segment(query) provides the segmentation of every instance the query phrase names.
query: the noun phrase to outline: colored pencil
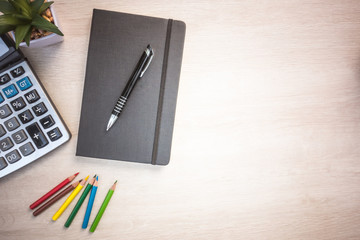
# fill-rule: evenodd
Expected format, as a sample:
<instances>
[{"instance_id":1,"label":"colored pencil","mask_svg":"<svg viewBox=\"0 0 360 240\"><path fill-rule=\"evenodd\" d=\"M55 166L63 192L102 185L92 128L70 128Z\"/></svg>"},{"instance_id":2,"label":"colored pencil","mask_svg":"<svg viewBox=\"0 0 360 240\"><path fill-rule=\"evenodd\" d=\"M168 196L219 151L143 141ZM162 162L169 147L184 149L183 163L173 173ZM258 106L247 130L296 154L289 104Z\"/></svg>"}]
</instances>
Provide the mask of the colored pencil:
<instances>
[{"instance_id":1,"label":"colored pencil","mask_svg":"<svg viewBox=\"0 0 360 240\"><path fill-rule=\"evenodd\" d=\"M82 180L79 181L74 183L70 185L66 188L51 199L35 211L33 213L34 216L36 216L40 214L52 205L63 197L68 193L76 188L77 186Z\"/></svg>"},{"instance_id":2,"label":"colored pencil","mask_svg":"<svg viewBox=\"0 0 360 240\"><path fill-rule=\"evenodd\" d=\"M67 178L44 195L36 201L30 205L30 209L34 209L35 208L51 196L61 189L73 180L78 174L78 173L75 174Z\"/></svg>"},{"instance_id":3,"label":"colored pencil","mask_svg":"<svg viewBox=\"0 0 360 240\"><path fill-rule=\"evenodd\" d=\"M116 187L117 180L115 182L109 190L98 212L90 228L90 232L94 232L96 229L102 216L105 211L108 204L113 194Z\"/></svg>"},{"instance_id":4,"label":"colored pencil","mask_svg":"<svg viewBox=\"0 0 360 240\"><path fill-rule=\"evenodd\" d=\"M93 178L87 185L79 199L64 225L65 227L69 227L74 219L76 215L81 207L86 197L92 188L93 185L96 178L96 174Z\"/></svg>"},{"instance_id":5,"label":"colored pencil","mask_svg":"<svg viewBox=\"0 0 360 240\"><path fill-rule=\"evenodd\" d=\"M57 220L69 205L73 200L76 196L81 190L85 184L89 176L88 176L83 180L82 180L80 184L77 186L66 200L55 214L53 215L52 220L55 221Z\"/></svg>"},{"instance_id":6,"label":"colored pencil","mask_svg":"<svg viewBox=\"0 0 360 240\"><path fill-rule=\"evenodd\" d=\"M91 213L94 201L98 186L98 176L97 176L93 186L91 192L88 203L86 211L83 222L82 227L84 229L86 229L88 225L89 220Z\"/></svg>"}]
</instances>

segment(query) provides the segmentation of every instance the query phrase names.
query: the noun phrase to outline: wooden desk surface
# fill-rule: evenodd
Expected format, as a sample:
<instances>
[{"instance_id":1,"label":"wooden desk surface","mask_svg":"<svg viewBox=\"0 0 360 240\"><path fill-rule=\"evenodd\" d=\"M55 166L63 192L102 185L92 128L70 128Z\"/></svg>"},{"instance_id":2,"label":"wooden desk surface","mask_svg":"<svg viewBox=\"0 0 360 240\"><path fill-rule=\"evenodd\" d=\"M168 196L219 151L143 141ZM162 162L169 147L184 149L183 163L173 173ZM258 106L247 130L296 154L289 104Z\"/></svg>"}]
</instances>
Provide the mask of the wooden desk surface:
<instances>
[{"instance_id":1,"label":"wooden desk surface","mask_svg":"<svg viewBox=\"0 0 360 240\"><path fill-rule=\"evenodd\" d=\"M27 49L25 52L70 129L73 136L69 143L38 161L0 180L0 239L125 239L129 240L240 239L360 239L360 50L360 4L359 0L333 1L326 0L232 1L136 1L56 0L55 6L65 37L64 43L41 49ZM93 8L98 8L186 21L187 30L170 165L163 167L124 162L75 157L79 121L91 18ZM82 176L98 173L100 184L93 211L98 209L109 187L117 178L118 187L95 233L81 230L81 224L86 207L82 207L69 230L63 227L71 208L55 224L49 219L62 203L60 202L36 218L32 217L28 205L65 177L79 170Z\"/></svg>"}]
</instances>

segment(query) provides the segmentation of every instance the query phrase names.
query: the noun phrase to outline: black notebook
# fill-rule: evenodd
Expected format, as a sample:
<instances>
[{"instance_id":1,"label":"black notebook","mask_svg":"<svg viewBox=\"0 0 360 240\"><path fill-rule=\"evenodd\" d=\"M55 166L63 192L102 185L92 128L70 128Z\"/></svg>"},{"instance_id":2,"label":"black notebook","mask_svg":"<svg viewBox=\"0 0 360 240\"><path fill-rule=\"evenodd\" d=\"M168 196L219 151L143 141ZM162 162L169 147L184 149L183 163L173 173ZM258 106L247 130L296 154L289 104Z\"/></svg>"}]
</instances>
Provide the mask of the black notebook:
<instances>
[{"instance_id":1,"label":"black notebook","mask_svg":"<svg viewBox=\"0 0 360 240\"><path fill-rule=\"evenodd\" d=\"M169 163L176 104L184 41L185 33L185 24L181 21L144 16L94 9L90 36L84 88L76 155L80 156L164 165ZM154 57L146 72L136 85L121 114L116 122L108 132L106 127L113 108L145 49L149 43L155 51Z\"/></svg>"}]
</instances>

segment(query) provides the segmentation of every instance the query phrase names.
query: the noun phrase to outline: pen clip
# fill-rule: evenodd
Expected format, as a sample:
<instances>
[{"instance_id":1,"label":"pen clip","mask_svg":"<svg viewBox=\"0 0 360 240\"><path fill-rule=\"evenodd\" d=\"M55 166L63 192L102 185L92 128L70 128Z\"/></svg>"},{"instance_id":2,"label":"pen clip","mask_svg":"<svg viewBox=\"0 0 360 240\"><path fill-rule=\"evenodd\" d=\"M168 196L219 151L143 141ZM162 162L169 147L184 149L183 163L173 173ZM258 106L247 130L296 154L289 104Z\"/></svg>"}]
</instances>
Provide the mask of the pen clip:
<instances>
[{"instance_id":1,"label":"pen clip","mask_svg":"<svg viewBox=\"0 0 360 240\"><path fill-rule=\"evenodd\" d=\"M141 78L149 66L154 56L154 52L152 48L150 51L150 55L148 60L147 61L145 66L140 74L139 78L140 77Z\"/></svg>"}]
</instances>

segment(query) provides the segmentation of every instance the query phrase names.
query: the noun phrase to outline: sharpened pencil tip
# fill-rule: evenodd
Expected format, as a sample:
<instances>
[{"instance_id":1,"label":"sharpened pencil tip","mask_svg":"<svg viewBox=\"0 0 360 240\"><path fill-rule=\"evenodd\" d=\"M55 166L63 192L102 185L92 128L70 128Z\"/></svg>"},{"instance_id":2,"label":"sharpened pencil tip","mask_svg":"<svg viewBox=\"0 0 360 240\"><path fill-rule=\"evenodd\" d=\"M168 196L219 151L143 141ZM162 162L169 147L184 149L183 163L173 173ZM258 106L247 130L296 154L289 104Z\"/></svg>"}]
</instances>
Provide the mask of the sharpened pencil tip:
<instances>
[{"instance_id":1,"label":"sharpened pencil tip","mask_svg":"<svg viewBox=\"0 0 360 240\"><path fill-rule=\"evenodd\" d=\"M78 172L75 174L74 175L76 176L80 173Z\"/></svg>"}]
</instances>

